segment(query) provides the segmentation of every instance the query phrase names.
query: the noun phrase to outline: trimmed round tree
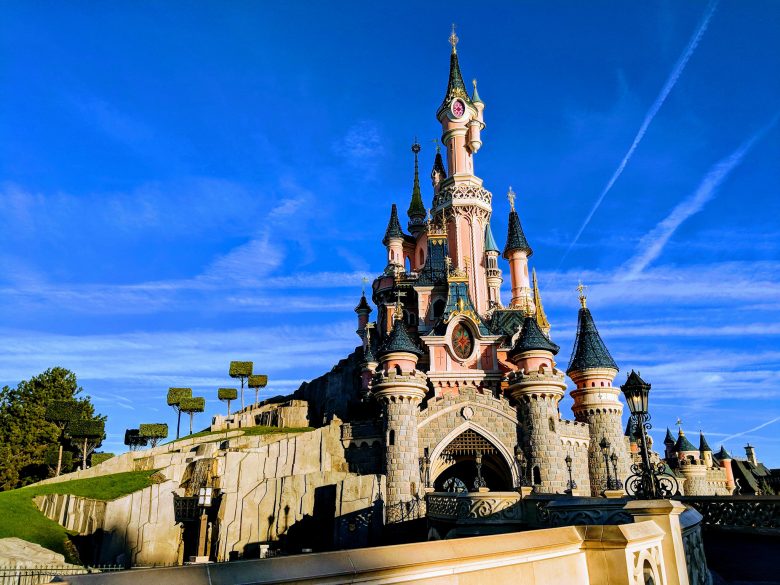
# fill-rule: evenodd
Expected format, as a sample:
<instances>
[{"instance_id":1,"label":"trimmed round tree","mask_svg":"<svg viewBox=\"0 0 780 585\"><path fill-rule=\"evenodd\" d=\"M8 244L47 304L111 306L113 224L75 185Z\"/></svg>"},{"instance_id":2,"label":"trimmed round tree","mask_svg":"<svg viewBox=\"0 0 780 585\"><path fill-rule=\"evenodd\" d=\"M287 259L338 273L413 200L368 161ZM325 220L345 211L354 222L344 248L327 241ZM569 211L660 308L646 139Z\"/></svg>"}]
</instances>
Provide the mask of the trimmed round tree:
<instances>
[{"instance_id":1,"label":"trimmed round tree","mask_svg":"<svg viewBox=\"0 0 780 585\"><path fill-rule=\"evenodd\" d=\"M147 445L147 440L143 437L141 437L139 429L126 429L125 433L124 444L129 447L132 452L140 447L143 447Z\"/></svg>"},{"instance_id":2,"label":"trimmed round tree","mask_svg":"<svg viewBox=\"0 0 780 585\"><path fill-rule=\"evenodd\" d=\"M82 464L82 470L86 470L86 463L89 456L102 442L105 435L105 424L103 420L95 419L72 420L68 425L67 430L68 435L73 439L75 445L81 454Z\"/></svg>"},{"instance_id":3,"label":"trimmed round tree","mask_svg":"<svg viewBox=\"0 0 780 585\"><path fill-rule=\"evenodd\" d=\"M153 448L156 447L160 440L167 438L168 434L168 425L164 423L147 423L139 425L139 437L150 443Z\"/></svg>"},{"instance_id":4,"label":"trimmed round tree","mask_svg":"<svg viewBox=\"0 0 780 585\"><path fill-rule=\"evenodd\" d=\"M249 361L230 361L229 374L231 378L240 379L241 383L241 408L244 409L244 388L245 382L252 374L253 366L253 362Z\"/></svg>"},{"instance_id":5,"label":"trimmed round tree","mask_svg":"<svg viewBox=\"0 0 780 585\"><path fill-rule=\"evenodd\" d=\"M55 476L59 476L62 468L63 446L65 438L65 430L68 424L73 420L78 419L81 415L82 407L79 403L72 400L56 400L49 403L46 408L45 415L46 420L53 423L59 428L58 451L56 466Z\"/></svg>"},{"instance_id":6,"label":"trimmed round tree","mask_svg":"<svg viewBox=\"0 0 780 585\"><path fill-rule=\"evenodd\" d=\"M201 397L190 397L188 398L184 398L180 401L179 406L180 411L189 414L190 418L190 429L189 434L192 434L193 430L193 418L195 413L202 412L205 410L205 398Z\"/></svg>"},{"instance_id":7,"label":"trimmed round tree","mask_svg":"<svg viewBox=\"0 0 780 585\"><path fill-rule=\"evenodd\" d=\"M192 388L175 388L171 387L168 391L167 398L167 404L172 407L173 407L177 414L177 429L176 438L178 439L180 435L180 418L181 414L180 403L182 399L188 398L192 397Z\"/></svg>"},{"instance_id":8,"label":"trimmed round tree","mask_svg":"<svg viewBox=\"0 0 780 585\"><path fill-rule=\"evenodd\" d=\"M227 402L227 417L230 417L230 403L237 398L238 392L236 388L218 388L218 398L220 401Z\"/></svg>"},{"instance_id":9,"label":"trimmed round tree","mask_svg":"<svg viewBox=\"0 0 780 585\"><path fill-rule=\"evenodd\" d=\"M71 468L73 461L73 453L70 451L62 451L62 443L58 446L51 443L47 448L44 454L44 461L49 467L58 469L59 470L63 469L67 471Z\"/></svg>"},{"instance_id":10,"label":"trimmed round tree","mask_svg":"<svg viewBox=\"0 0 780 585\"><path fill-rule=\"evenodd\" d=\"M259 390L267 386L268 379L267 375L250 375L248 378L248 387L255 389L255 406L259 405L258 404Z\"/></svg>"}]
</instances>

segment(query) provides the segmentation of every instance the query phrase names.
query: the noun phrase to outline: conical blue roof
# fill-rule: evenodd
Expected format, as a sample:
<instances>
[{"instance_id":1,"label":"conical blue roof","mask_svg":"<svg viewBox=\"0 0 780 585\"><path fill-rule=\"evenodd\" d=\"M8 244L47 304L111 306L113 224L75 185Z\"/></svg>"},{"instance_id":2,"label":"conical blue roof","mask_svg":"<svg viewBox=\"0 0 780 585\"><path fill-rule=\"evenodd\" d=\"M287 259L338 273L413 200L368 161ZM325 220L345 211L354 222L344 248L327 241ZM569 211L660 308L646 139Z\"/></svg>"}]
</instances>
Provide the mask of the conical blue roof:
<instances>
[{"instance_id":1,"label":"conical blue roof","mask_svg":"<svg viewBox=\"0 0 780 585\"><path fill-rule=\"evenodd\" d=\"M407 212L408 218L425 218L427 211L422 199L419 181L418 154L420 151L420 146L416 141L412 148L413 153L414 151L414 174L412 198Z\"/></svg>"},{"instance_id":2,"label":"conical blue roof","mask_svg":"<svg viewBox=\"0 0 780 585\"><path fill-rule=\"evenodd\" d=\"M675 451L678 453L684 452L699 451L693 445L687 438L681 429L679 433L678 439L675 446Z\"/></svg>"},{"instance_id":3,"label":"conical blue roof","mask_svg":"<svg viewBox=\"0 0 780 585\"><path fill-rule=\"evenodd\" d=\"M486 252L491 251L498 253L500 252L494 238L491 227L490 223L488 223L485 228L485 244L484 248Z\"/></svg>"},{"instance_id":4,"label":"conical blue roof","mask_svg":"<svg viewBox=\"0 0 780 585\"><path fill-rule=\"evenodd\" d=\"M503 254L504 258L508 259L510 253L517 250L524 251L529 258L533 252L527 241L522 228L519 216L516 210L512 209L509 216L508 234L506 243Z\"/></svg>"},{"instance_id":5,"label":"conical blue roof","mask_svg":"<svg viewBox=\"0 0 780 585\"><path fill-rule=\"evenodd\" d=\"M458 98L463 99L468 105L471 101L465 87L459 65L457 52L453 49L450 60L450 68L448 82L447 91L438 112L448 107L451 102L454 98Z\"/></svg>"},{"instance_id":6,"label":"conical blue roof","mask_svg":"<svg viewBox=\"0 0 780 585\"><path fill-rule=\"evenodd\" d=\"M619 369L606 347L599 334L589 309L581 307L578 314L578 331L569 366L566 373L578 372L596 368L604 368Z\"/></svg>"},{"instance_id":7,"label":"conical blue roof","mask_svg":"<svg viewBox=\"0 0 780 585\"><path fill-rule=\"evenodd\" d=\"M386 340L379 353L380 358L387 354L394 352L402 352L411 353L419 357L424 354L417 346L411 338L402 319L396 319L390 334Z\"/></svg>"},{"instance_id":8,"label":"conical blue roof","mask_svg":"<svg viewBox=\"0 0 780 585\"><path fill-rule=\"evenodd\" d=\"M524 320L521 332L512 348L508 353L509 358L527 351L538 350L548 351L555 355L559 351L560 347L548 339L541 330L538 325L535 318L528 316Z\"/></svg>"},{"instance_id":9,"label":"conical blue roof","mask_svg":"<svg viewBox=\"0 0 780 585\"><path fill-rule=\"evenodd\" d=\"M720 451L714 456L719 460L731 460L732 458L723 445L721 445Z\"/></svg>"},{"instance_id":10,"label":"conical blue roof","mask_svg":"<svg viewBox=\"0 0 780 585\"><path fill-rule=\"evenodd\" d=\"M391 214L382 244L387 245L392 238L403 238L404 236L398 217L397 207L396 204L392 204L391 210Z\"/></svg>"},{"instance_id":11,"label":"conical blue roof","mask_svg":"<svg viewBox=\"0 0 780 585\"><path fill-rule=\"evenodd\" d=\"M700 442L699 451L703 453L703 452L708 451L712 452L712 450L708 444L705 437L704 437L703 433L700 432Z\"/></svg>"},{"instance_id":12,"label":"conical blue roof","mask_svg":"<svg viewBox=\"0 0 780 585\"><path fill-rule=\"evenodd\" d=\"M667 427L666 431L666 435L664 441L665 444L675 445L675 441L668 427Z\"/></svg>"}]
</instances>

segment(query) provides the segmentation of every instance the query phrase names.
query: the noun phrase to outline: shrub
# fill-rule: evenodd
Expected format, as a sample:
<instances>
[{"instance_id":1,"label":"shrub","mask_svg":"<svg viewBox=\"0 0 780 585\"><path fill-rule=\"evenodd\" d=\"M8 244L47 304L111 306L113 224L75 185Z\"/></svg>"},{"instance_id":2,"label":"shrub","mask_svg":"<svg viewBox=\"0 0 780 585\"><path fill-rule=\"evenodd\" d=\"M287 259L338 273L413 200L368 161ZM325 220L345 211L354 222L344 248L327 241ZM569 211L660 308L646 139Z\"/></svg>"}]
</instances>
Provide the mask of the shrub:
<instances>
[{"instance_id":1,"label":"shrub","mask_svg":"<svg viewBox=\"0 0 780 585\"><path fill-rule=\"evenodd\" d=\"M249 361L231 361L229 368L229 374L231 378L243 378L248 377L252 375L253 366L253 362Z\"/></svg>"},{"instance_id":2,"label":"shrub","mask_svg":"<svg viewBox=\"0 0 780 585\"><path fill-rule=\"evenodd\" d=\"M98 453L93 453L91 457L91 462L92 466L94 466L104 462L114 457L114 453L104 452Z\"/></svg>"},{"instance_id":3,"label":"shrub","mask_svg":"<svg viewBox=\"0 0 780 585\"><path fill-rule=\"evenodd\" d=\"M238 395L238 390L234 388L218 388L218 399L222 401L231 401L237 399Z\"/></svg>"},{"instance_id":4,"label":"shrub","mask_svg":"<svg viewBox=\"0 0 780 585\"><path fill-rule=\"evenodd\" d=\"M167 437L168 435L168 425L164 423L147 423L139 425L139 436L151 443L151 447L156 447L159 441Z\"/></svg>"}]
</instances>

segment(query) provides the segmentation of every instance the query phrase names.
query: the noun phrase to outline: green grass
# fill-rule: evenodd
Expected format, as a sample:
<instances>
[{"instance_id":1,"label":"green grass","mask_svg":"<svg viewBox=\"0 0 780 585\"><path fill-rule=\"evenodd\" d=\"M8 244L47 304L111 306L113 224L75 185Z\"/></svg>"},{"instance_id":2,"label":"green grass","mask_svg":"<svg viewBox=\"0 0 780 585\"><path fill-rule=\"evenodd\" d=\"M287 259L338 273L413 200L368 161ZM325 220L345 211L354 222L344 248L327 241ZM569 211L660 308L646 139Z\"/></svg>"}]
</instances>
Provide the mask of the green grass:
<instances>
[{"instance_id":1,"label":"green grass","mask_svg":"<svg viewBox=\"0 0 780 585\"><path fill-rule=\"evenodd\" d=\"M214 440L221 440L220 435L235 431L241 431L243 435L250 436L297 433L306 432L314 430L312 427L287 427L283 428L268 426L257 426L253 427L247 427L239 429L234 429L215 431L210 431L206 430L187 435L166 443L167 445L188 439L214 436Z\"/></svg>"},{"instance_id":2,"label":"green grass","mask_svg":"<svg viewBox=\"0 0 780 585\"><path fill-rule=\"evenodd\" d=\"M149 478L155 471L140 471L114 474L92 478L67 481L59 483L30 486L0 493L0 538L16 537L39 544L46 548L65 555L68 562L78 562L73 548L69 547L68 532L64 527L44 516L34 504L33 498L38 495L57 493L62 493L101 500L111 500L145 488L153 483Z\"/></svg>"}]
</instances>

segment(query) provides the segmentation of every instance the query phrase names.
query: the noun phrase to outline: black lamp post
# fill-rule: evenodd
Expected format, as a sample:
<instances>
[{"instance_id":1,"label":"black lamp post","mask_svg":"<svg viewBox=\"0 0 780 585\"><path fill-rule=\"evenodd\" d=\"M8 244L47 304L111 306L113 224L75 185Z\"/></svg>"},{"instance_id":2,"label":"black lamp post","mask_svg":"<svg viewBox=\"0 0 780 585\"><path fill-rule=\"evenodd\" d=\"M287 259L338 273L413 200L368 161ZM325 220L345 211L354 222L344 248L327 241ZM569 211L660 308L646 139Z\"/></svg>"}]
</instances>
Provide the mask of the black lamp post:
<instances>
[{"instance_id":1,"label":"black lamp post","mask_svg":"<svg viewBox=\"0 0 780 585\"><path fill-rule=\"evenodd\" d=\"M619 478L617 466L618 457L614 450L610 456L610 461L611 461L614 474L614 489L623 489L623 484Z\"/></svg>"},{"instance_id":2,"label":"black lamp post","mask_svg":"<svg viewBox=\"0 0 780 585\"><path fill-rule=\"evenodd\" d=\"M567 483L567 489L570 491L577 489L576 483L573 479L572 472L572 458L568 453L565 458L565 462L567 467L569 479Z\"/></svg>"},{"instance_id":3,"label":"black lamp post","mask_svg":"<svg viewBox=\"0 0 780 585\"><path fill-rule=\"evenodd\" d=\"M515 447L515 456L518 466L518 488L531 486L528 478L527 467L527 461L524 453L520 445L518 443Z\"/></svg>"},{"instance_id":4,"label":"black lamp post","mask_svg":"<svg viewBox=\"0 0 780 585\"><path fill-rule=\"evenodd\" d=\"M476 460L477 476L475 480L474 485L475 489L479 490L481 488L486 487L486 483L483 478L481 473L482 463L482 452L477 450L476 456Z\"/></svg>"},{"instance_id":5,"label":"black lamp post","mask_svg":"<svg viewBox=\"0 0 780 585\"><path fill-rule=\"evenodd\" d=\"M616 482L616 478L613 478L610 469L610 444L604 435L599 444L604 460L606 475L606 490L613 490L618 489Z\"/></svg>"},{"instance_id":6,"label":"black lamp post","mask_svg":"<svg viewBox=\"0 0 780 585\"><path fill-rule=\"evenodd\" d=\"M648 399L651 385L642 380L638 373L632 370L627 379L626 383L621 387L631 414L631 421L634 433L638 440L642 460L640 464L632 464L631 468L632 474L626 481L626 492L640 499L672 498L679 493L679 485L673 476L665 472L665 466L661 461L656 465L651 464L646 431L652 428L649 422Z\"/></svg>"}]
</instances>

